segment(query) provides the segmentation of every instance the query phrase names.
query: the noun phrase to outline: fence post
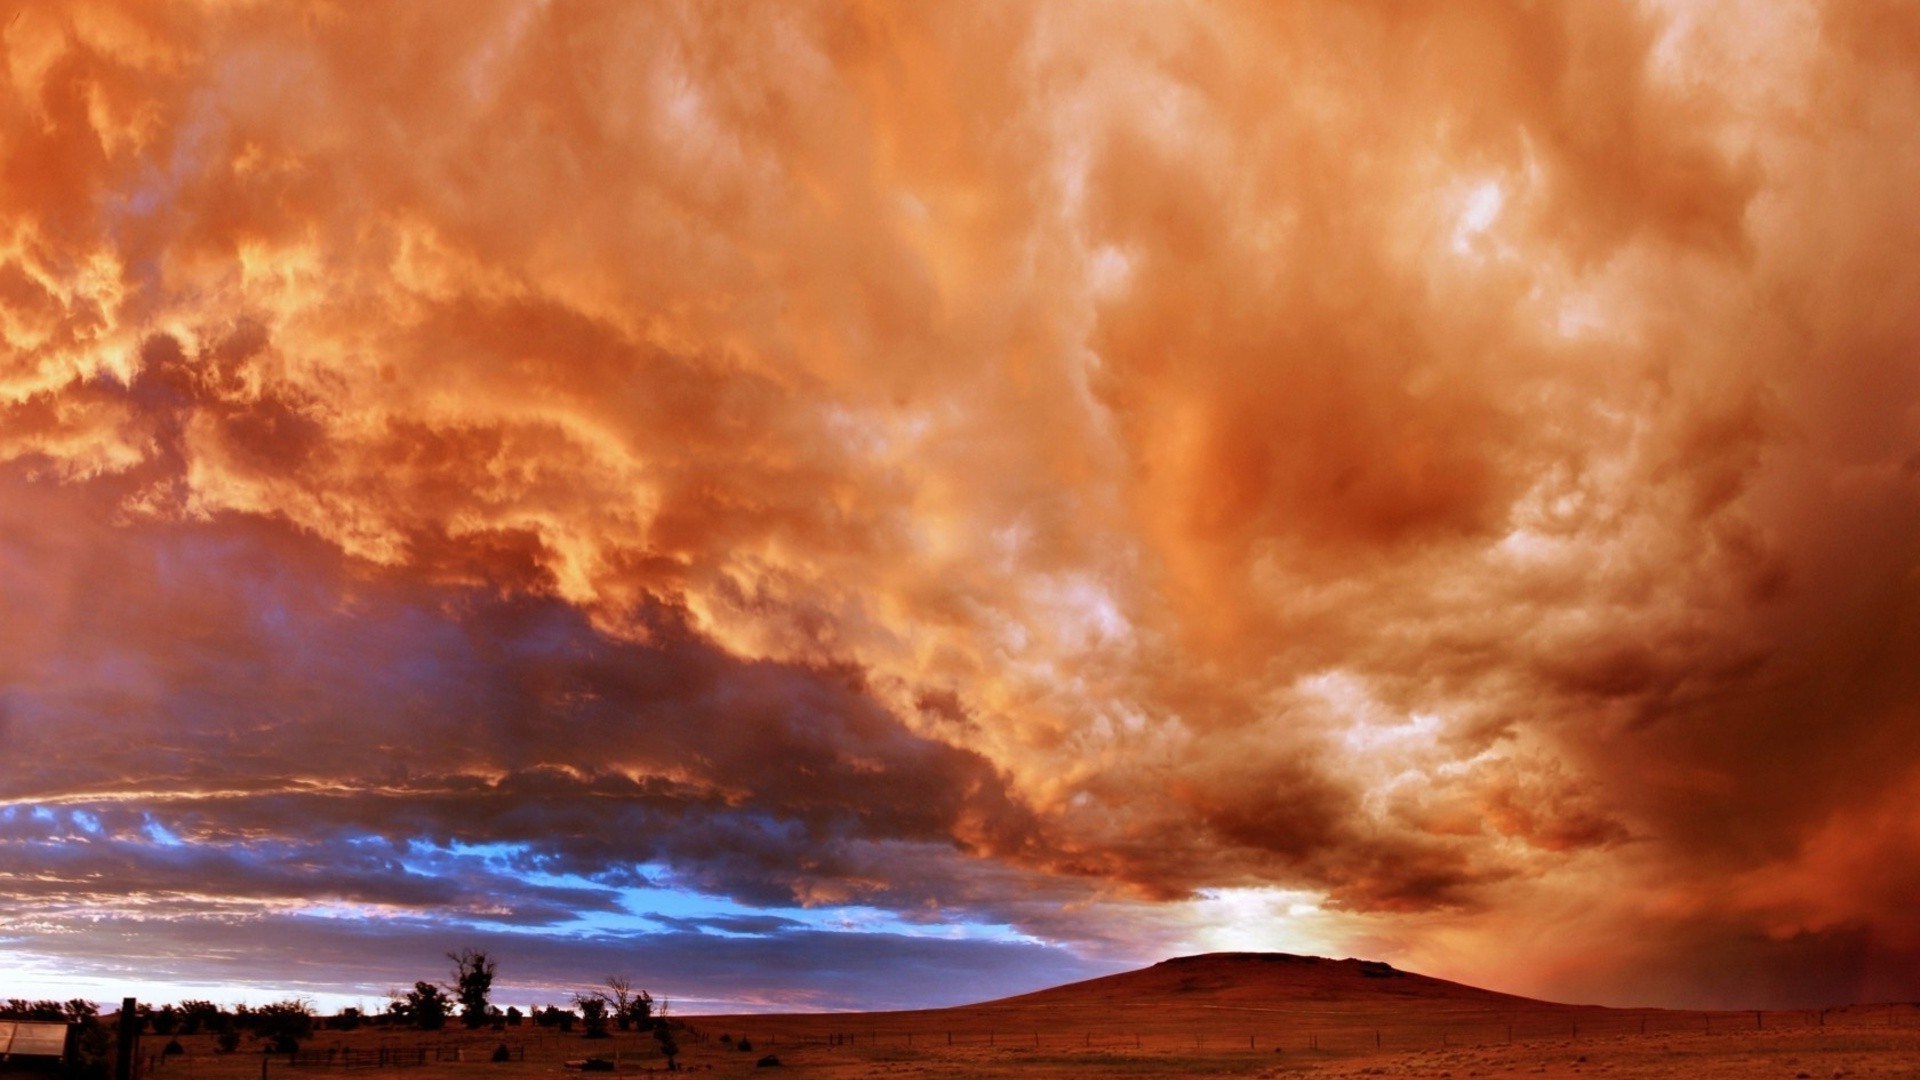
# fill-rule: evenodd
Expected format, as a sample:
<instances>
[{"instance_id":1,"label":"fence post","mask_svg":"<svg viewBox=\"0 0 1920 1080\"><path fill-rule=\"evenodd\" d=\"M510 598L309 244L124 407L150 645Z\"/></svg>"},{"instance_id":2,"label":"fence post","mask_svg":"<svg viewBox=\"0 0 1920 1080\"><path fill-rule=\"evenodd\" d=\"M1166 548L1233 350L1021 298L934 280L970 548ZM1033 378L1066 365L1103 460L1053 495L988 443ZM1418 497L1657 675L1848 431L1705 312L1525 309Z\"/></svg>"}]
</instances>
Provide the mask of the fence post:
<instances>
[{"instance_id":1,"label":"fence post","mask_svg":"<svg viewBox=\"0 0 1920 1080\"><path fill-rule=\"evenodd\" d=\"M116 1048L115 1080L133 1080L135 1048L138 1040L139 1022L136 1014L137 1000L133 997L125 997L119 1015Z\"/></svg>"}]
</instances>

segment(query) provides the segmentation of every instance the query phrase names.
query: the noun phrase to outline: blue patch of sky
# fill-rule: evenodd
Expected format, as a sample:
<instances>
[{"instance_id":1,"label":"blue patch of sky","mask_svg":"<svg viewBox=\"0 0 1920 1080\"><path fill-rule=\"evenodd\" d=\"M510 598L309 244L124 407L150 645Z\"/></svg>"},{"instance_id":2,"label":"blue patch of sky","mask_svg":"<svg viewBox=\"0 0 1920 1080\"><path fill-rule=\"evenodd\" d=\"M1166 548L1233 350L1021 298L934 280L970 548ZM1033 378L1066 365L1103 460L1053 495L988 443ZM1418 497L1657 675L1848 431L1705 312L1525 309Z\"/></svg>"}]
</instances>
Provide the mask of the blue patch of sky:
<instances>
[{"instance_id":1,"label":"blue patch of sky","mask_svg":"<svg viewBox=\"0 0 1920 1080\"><path fill-rule=\"evenodd\" d=\"M169 847L179 847L185 845L183 840L150 814L143 814L142 831L153 843Z\"/></svg>"},{"instance_id":2,"label":"blue patch of sky","mask_svg":"<svg viewBox=\"0 0 1920 1080\"><path fill-rule=\"evenodd\" d=\"M582 875L536 869L537 855L529 845L509 843L439 843L420 838L409 841L407 853L398 860L410 872L433 877L458 872L463 864L537 886L617 894L621 910L581 910L573 920L548 932L575 935L673 932L687 922L700 926L700 932L725 937L758 937L798 931L874 934L987 942L1037 944L1041 941L1007 924L955 918L929 922L919 911L910 919L888 909L867 905L753 907L725 897L673 885L674 870L663 864L641 864L632 868L642 879L662 883L652 887L607 884ZM757 934L727 927L724 920L749 918L774 915L795 924ZM720 920L723 925L709 925L702 920Z\"/></svg>"}]
</instances>

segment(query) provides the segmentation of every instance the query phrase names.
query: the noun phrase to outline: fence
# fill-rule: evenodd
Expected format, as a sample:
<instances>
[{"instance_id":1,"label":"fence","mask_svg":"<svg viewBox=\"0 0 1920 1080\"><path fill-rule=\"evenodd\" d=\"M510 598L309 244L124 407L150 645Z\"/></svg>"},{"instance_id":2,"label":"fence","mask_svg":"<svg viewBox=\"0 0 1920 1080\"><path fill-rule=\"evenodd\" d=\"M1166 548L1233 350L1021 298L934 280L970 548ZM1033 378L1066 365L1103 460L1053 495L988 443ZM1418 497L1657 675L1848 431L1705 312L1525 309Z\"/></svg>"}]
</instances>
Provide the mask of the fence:
<instances>
[{"instance_id":1,"label":"fence","mask_svg":"<svg viewBox=\"0 0 1920 1080\"><path fill-rule=\"evenodd\" d=\"M366 1048L338 1047L303 1049L284 1056L287 1064L294 1067L350 1069L361 1068L398 1068L423 1066L430 1062L459 1061L493 1061L494 1050L468 1045L451 1046L419 1044L412 1046L387 1046ZM524 1061L526 1057L526 1043L508 1044L508 1060Z\"/></svg>"}]
</instances>

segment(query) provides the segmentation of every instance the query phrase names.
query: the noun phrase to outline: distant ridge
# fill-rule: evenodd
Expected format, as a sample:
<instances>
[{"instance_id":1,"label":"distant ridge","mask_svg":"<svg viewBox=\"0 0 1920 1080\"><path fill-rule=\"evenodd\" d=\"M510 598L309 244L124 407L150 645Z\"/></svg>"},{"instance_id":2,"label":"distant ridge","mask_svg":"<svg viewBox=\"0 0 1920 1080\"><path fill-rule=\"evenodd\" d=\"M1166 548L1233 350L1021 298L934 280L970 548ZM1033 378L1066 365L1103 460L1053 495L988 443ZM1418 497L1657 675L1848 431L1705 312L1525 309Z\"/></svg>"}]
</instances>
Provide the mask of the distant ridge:
<instances>
[{"instance_id":1,"label":"distant ridge","mask_svg":"<svg viewBox=\"0 0 1920 1080\"><path fill-rule=\"evenodd\" d=\"M1352 958L1340 959L1273 952L1220 952L1172 958L1141 969L1065 985L985 1003L989 1005L1123 1005L1153 1001L1245 1007L1307 1002L1420 1001L1489 1005L1549 1004L1396 969L1385 962Z\"/></svg>"}]
</instances>

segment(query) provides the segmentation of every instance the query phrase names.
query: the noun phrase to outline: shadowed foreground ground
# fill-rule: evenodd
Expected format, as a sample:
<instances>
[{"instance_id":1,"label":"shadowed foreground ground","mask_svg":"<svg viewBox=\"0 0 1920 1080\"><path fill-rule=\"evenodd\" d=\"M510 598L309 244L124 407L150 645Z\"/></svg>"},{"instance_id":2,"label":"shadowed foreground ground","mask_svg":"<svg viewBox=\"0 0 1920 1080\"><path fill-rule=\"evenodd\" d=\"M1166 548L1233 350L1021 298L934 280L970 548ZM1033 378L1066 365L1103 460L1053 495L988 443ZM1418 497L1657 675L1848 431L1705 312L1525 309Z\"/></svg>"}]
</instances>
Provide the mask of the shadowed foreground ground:
<instances>
[{"instance_id":1,"label":"shadowed foreground ground","mask_svg":"<svg viewBox=\"0 0 1920 1080\"><path fill-rule=\"evenodd\" d=\"M1077 1076L1421 1077L1532 1076L1685 1077L1920 1077L1920 1006L1877 1005L1813 1012L1702 1012L1610 1009L1543 1003L1394 971L1384 965L1268 954L1221 954L1170 961L1139 971L989 1003L950 1009L884 1013L691 1017L682 1040L681 1064L703 1075L1024 1077ZM303 1058L319 1059L328 1047L423 1047L425 1063L404 1068L344 1069L245 1052L215 1057L200 1039L149 1074L167 1080L252 1080L265 1064L272 1077L391 1075L425 1080L562 1074L567 1060L593 1055L618 1060L621 1072L659 1070L664 1064L651 1037L633 1034L597 1041L523 1028L497 1033L325 1032L310 1041ZM488 1052L504 1040L520 1059L504 1064L487 1062ZM755 1065L766 1054L780 1058L778 1071Z\"/></svg>"}]
</instances>

